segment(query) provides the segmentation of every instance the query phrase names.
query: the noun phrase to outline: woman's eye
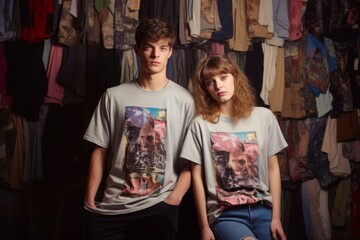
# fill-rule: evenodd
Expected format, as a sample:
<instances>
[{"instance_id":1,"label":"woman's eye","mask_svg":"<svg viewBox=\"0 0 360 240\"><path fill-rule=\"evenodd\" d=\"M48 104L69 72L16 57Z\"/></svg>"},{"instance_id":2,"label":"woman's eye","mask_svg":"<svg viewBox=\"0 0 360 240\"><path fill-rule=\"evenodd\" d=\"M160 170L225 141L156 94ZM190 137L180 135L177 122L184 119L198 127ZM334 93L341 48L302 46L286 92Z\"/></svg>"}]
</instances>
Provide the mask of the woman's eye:
<instances>
[{"instance_id":1,"label":"woman's eye","mask_svg":"<svg viewBox=\"0 0 360 240\"><path fill-rule=\"evenodd\" d=\"M212 86L214 83L214 81L212 80L208 80L207 83L208 86Z\"/></svg>"}]
</instances>

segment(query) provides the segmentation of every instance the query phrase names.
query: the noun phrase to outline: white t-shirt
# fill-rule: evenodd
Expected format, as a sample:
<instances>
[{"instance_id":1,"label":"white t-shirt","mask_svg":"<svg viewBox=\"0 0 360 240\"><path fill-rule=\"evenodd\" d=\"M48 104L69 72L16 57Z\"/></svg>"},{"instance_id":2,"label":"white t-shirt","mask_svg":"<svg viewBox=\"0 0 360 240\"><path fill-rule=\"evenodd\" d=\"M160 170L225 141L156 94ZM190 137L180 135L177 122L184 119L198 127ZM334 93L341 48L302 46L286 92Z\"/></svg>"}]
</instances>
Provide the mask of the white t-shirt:
<instances>
[{"instance_id":1,"label":"white t-shirt","mask_svg":"<svg viewBox=\"0 0 360 240\"><path fill-rule=\"evenodd\" d=\"M230 118L221 116L218 123L214 124L204 120L199 116L195 118L189 128L180 157L203 166L204 172L204 183L207 194L207 203L209 219L211 223L221 212L225 207L243 204L250 204L258 201L265 200L271 203L272 198L269 192L268 165L268 158L274 155L287 146L287 145L277 121L274 115L269 109L261 107L255 107L249 117L241 120L236 123Z\"/></svg>"},{"instance_id":2,"label":"white t-shirt","mask_svg":"<svg viewBox=\"0 0 360 240\"><path fill-rule=\"evenodd\" d=\"M97 210L87 209L102 214L123 214L138 211L154 205L164 200L172 190L184 165L179 156L186 131L194 115L194 104L192 96L186 89L171 81L164 89L157 91L146 91L142 89L133 81L108 89L104 94L99 102L84 136L84 139L111 151L113 157L109 174L106 184L103 201Z\"/></svg>"}]
</instances>

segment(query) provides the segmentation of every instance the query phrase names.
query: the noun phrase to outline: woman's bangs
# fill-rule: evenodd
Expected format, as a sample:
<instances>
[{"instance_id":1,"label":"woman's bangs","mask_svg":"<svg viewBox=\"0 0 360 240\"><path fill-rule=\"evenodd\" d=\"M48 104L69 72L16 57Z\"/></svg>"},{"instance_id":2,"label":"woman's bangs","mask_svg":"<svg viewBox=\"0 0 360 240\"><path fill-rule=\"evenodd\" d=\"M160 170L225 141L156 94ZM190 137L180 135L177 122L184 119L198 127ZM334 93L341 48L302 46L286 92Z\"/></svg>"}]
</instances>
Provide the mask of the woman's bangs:
<instances>
[{"instance_id":1,"label":"woman's bangs","mask_svg":"<svg viewBox=\"0 0 360 240\"><path fill-rule=\"evenodd\" d=\"M204 67L204 68L202 72L202 80L204 81L212 78L217 75L224 73L226 73L225 69L224 69L217 67L208 66Z\"/></svg>"}]
</instances>

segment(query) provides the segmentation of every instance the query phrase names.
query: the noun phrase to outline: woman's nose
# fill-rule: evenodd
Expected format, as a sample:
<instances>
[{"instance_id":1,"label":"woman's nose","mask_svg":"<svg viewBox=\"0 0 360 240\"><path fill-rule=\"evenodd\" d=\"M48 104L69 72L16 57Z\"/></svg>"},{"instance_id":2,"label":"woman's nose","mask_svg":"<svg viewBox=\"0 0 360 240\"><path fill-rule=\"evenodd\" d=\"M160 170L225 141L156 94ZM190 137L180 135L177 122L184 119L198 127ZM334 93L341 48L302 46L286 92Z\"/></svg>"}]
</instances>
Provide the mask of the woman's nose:
<instances>
[{"instance_id":1,"label":"woman's nose","mask_svg":"<svg viewBox=\"0 0 360 240\"><path fill-rule=\"evenodd\" d=\"M215 81L215 89L218 89L216 90L220 89L221 85L218 81Z\"/></svg>"}]
</instances>

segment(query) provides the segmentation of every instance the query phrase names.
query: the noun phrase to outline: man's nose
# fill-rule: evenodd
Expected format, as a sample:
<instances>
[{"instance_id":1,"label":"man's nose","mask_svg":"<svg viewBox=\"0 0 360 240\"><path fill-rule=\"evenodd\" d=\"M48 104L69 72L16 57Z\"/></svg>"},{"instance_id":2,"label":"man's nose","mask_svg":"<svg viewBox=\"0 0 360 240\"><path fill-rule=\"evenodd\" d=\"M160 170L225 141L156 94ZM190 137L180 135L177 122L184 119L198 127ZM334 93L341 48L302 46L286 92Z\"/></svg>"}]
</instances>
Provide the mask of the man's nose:
<instances>
[{"instance_id":1,"label":"man's nose","mask_svg":"<svg viewBox=\"0 0 360 240\"><path fill-rule=\"evenodd\" d=\"M159 50L155 49L153 49L152 52L152 57L155 58L159 57Z\"/></svg>"}]
</instances>

